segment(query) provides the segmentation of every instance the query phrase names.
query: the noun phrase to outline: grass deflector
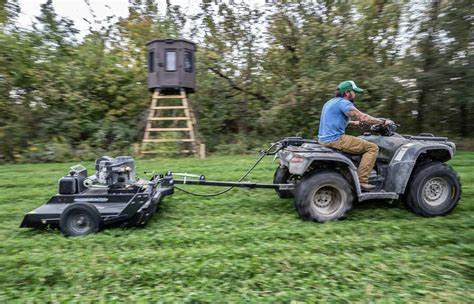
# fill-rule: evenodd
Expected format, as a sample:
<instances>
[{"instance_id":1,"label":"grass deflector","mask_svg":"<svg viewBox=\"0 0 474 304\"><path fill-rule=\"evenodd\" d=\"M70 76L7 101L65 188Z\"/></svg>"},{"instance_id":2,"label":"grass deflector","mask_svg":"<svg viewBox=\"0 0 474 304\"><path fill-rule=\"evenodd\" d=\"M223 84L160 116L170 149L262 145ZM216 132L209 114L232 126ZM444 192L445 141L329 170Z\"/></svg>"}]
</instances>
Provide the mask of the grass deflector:
<instances>
[{"instance_id":1,"label":"grass deflector","mask_svg":"<svg viewBox=\"0 0 474 304\"><path fill-rule=\"evenodd\" d=\"M295 137L286 138L275 143L261 153L260 157L237 182L208 181L204 176L178 173L154 174L149 181L135 177L134 159L126 156L114 158L105 156L96 160L95 173L89 177L85 168L79 165L72 167L69 175L59 179L59 192L45 204L25 215L21 227L38 228L48 226L59 227L62 233L69 236L79 236L99 231L102 227L111 225L128 226L144 225L155 212L164 197L173 194L175 189L194 195L207 197L221 195L236 187L274 189L281 198L293 197L296 210L302 219L322 222L344 218L355 202L374 199L403 200L414 213L424 216L435 216L448 214L457 204L461 195L461 187L459 178L455 171L445 163L455 155L455 144L442 137L436 137L431 134L421 134L417 136L396 134L397 125L374 125L361 137L378 145L379 153L375 167L369 178L369 182L377 186L372 192L362 192L357 175L357 168L361 155L352 155L319 145L316 141ZM281 161L274 174L273 183L252 183L244 180L266 155L276 155ZM199 194L180 188L178 184L227 187L223 190L210 194Z\"/></svg>"}]
</instances>

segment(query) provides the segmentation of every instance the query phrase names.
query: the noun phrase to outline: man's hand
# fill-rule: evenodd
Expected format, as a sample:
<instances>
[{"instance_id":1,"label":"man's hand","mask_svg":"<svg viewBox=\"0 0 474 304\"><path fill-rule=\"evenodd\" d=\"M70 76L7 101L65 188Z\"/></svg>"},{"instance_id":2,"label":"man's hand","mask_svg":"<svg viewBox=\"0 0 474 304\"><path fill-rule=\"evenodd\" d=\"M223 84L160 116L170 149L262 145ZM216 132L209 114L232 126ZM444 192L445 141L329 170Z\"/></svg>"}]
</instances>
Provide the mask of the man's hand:
<instances>
[{"instance_id":1,"label":"man's hand","mask_svg":"<svg viewBox=\"0 0 474 304\"><path fill-rule=\"evenodd\" d=\"M393 124L395 124L394 121L390 120L391 119L386 119L385 121L384 119L384 124L385 126Z\"/></svg>"},{"instance_id":2,"label":"man's hand","mask_svg":"<svg viewBox=\"0 0 474 304\"><path fill-rule=\"evenodd\" d=\"M359 127L360 126L360 122L358 121L350 120L348 124L351 126L355 127Z\"/></svg>"}]
</instances>

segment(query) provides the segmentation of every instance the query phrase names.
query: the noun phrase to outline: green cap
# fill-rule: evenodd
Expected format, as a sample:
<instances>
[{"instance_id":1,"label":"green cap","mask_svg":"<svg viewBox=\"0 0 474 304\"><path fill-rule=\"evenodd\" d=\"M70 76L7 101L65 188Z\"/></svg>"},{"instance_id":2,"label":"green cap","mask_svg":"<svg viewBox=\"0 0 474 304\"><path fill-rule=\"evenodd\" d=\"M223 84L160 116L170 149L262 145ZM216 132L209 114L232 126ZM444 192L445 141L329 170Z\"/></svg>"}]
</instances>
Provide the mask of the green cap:
<instances>
[{"instance_id":1,"label":"green cap","mask_svg":"<svg viewBox=\"0 0 474 304\"><path fill-rule=\"evenodd\" d=\"M342 93L346 92L351 90L356 92L357 93L363 93L363 89L360 88L356 86L356 84L351 80L347 80L349 81L344 81L340 83L337 87L338 90Z\"/></svg>"}]
</instances>

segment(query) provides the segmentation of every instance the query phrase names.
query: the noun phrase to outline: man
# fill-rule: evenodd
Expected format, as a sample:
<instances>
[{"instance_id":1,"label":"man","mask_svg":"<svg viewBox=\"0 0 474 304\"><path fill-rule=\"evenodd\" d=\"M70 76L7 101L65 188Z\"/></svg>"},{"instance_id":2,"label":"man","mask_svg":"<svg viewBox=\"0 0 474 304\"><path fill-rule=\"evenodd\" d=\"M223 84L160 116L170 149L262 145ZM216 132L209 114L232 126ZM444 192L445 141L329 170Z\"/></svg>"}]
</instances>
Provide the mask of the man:
<instances>
[{"instance_id":1,"label":"man","mask_svg":"<svg viewBox=\"0 0 474 304\"><path fill-rule=\"evenodd\" d=\"M370 191L376 187L368 183L368 177L375 164L378 152L378 146L375 144L354 136L345 135L345 129L349 124L358 126L360 123L371 124L388 124L392 121L378 119L361 112L354 106L353 101L358 93L363 93L362 89L357 87L354 81L343 81L337 87L336 96L324 104L321 115L318 138L319 144L329 147L348 153L355 154L363 154L357 171L360 185L363 191Z\"/></svg>"}]
</instances>

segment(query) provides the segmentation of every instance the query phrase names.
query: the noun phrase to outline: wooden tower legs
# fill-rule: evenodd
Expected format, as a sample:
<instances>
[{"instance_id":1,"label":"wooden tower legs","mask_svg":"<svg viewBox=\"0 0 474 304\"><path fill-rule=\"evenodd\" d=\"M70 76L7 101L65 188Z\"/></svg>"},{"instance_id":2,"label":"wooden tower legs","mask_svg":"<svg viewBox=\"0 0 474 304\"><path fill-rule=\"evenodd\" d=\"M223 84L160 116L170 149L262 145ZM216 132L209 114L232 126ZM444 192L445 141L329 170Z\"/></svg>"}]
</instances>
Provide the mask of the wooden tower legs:
<instances>
[{"instance_id":1,"label":"wooden tower legs","mask_svg":"<svg viewBox=\"0 0 474 304\"><path fill-rule=\"evenodd\" d=\"M181 89L180 95L160 95L159 90L155 90L153 94L148 116L144 135L140 151L141 154L157 154L165 152L163 151L149 148L151 144L156 145L156 143L178 142L189 143L191 150L183 150L179 152L190 152L204 159L205 155L205 146L199 142L197 137L196 120L187 98L185 90ZM181 105L166 105L165 102L172 100L181 100ZM170 131L173 134L185 134L185 137L180 136L179 138L169 137ZM163 122L169 123L166 127L158 125ZM186 126L179 127L181 122L185 122ZM181 115L175 113L183 111ZM166 115L171 112L176 114Z\"/></svg>"}]
</instances>

